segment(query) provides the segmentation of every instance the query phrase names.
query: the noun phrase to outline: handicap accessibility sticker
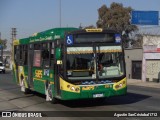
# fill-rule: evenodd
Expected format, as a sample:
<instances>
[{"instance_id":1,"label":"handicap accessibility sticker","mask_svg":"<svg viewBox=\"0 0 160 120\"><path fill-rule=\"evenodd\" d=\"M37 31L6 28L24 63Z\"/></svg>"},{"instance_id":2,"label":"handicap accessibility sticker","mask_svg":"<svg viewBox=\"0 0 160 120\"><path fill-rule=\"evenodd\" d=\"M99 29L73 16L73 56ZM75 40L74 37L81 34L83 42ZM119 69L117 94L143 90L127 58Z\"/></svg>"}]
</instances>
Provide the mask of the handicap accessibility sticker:
<instances>
[{"instance_id":1,"label":"handicap accessibility sticker","mask_svg":"<svg viewBox=\"0 0 160 120\"><path fill-rule=\"evenodd\" d=\"M73 36L72 35L68 35L66 38L67 45L72 45L73 43Z\"/></svg>"}]
</instances>

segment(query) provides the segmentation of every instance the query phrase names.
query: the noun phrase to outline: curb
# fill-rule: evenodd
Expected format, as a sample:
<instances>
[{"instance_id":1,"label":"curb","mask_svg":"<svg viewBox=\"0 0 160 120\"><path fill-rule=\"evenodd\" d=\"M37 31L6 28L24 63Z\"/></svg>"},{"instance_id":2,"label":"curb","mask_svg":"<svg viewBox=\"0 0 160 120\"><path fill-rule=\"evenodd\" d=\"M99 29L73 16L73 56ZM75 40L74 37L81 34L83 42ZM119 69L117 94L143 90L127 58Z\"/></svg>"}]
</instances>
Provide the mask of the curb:
<instances>
[{"instance_id":1,"label":"curb","mask_svg":"<svg viewBox=\"0 0 160 120\"><path fill-rule=\"evenodd\" d=\"M128 79L127 81L127 85L132 85L136 86L149 87L156 88L160 88L160 83L152 82L145 82L141 80L133 79Z\"/></svg>"}]
</instances>

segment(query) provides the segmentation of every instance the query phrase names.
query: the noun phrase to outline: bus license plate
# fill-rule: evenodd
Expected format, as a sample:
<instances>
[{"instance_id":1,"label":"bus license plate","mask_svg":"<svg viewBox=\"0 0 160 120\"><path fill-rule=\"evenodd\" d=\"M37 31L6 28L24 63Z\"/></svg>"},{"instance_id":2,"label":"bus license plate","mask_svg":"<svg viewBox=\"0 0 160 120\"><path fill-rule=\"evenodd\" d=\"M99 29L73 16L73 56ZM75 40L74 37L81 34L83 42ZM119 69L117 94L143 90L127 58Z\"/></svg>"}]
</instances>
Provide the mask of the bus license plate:
<instances>
[{"instance_id":1,"label":"bus license plate","mask_svg":"<svg viewBox=\"0 0 160 120\"><path fill-rule=\"evenodd\" d=\"M105 97L104 96L104 94L102 93L100 94L93 94L93 98Z\"/></svg>"}]
</instances>

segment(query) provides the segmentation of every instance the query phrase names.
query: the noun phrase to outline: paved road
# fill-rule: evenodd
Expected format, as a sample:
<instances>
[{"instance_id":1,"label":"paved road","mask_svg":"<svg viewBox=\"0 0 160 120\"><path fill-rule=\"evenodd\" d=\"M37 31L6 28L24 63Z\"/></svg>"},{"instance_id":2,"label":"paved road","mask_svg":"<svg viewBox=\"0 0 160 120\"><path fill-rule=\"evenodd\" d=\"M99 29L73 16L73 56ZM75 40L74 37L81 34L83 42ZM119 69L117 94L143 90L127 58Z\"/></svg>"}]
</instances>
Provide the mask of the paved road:
<instances>
[{"instance_id":1,"label":"paved road","mask_svg":"<svg viewBox=\"0 0 160 120\"><path fill-rule=\"evenodd\" d=\"M60 103L58 104L52 104L48 102L45 101L45 96L40 94L36 93L25 95L21 92L20 93L20 88L12 82L12 76L9 71L5 74L0 74L0 111L71 111L70 113L64 112L63 114L65 117L67 113L68 114L75 116L76 116L74 112L73 114L72 111L123 111L160 111L160 101L159 88L155 88L139 86L131 85L128 86L128 92L126 96L122 96L109 98L102 102L95 100L68 101L68 102L64 101L60 101ZM123 120L130 120L128 119L135 120L141 120L146 119L144 120L149 120L152 118L143 118L145 117L137 118L128 118L124 117ZM67 119L74 119L78 120L83 118L79 118L71 117L73 118L65 118ZM89 119L99 119L101 118L93 117ZM54 112L53 113L53 114L57 114L59 113ZM118 119L116 118L109 118L112 119ZM87 119L88 118L84 118L82 119ZM100 119L104 119L106 118L102 118Z\"/></svg>"}]
</instances>

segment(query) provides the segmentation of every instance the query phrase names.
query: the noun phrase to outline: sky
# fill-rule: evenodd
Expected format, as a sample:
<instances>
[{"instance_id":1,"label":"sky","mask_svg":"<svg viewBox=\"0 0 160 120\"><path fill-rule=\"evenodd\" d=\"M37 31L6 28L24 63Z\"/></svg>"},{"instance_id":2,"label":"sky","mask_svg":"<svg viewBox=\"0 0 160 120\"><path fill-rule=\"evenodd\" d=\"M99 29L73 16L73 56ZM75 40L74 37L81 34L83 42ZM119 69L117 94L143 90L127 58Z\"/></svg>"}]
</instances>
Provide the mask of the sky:
<instances>
[{"instance_id":1,"label":"sky","mask_svg":"<svg viewBox=\"0 0 160 120\"><path fill-rule=\"evenodd\" d=\"M11 41L11 28L17 28L17 39L29 37L30 36L34 33L40 32L49 29L57 27L60 27L60 0L0 0L0 26L1 38L3 39L7 39L8 41L8 45ZM131 7L135 10L149 10L160 11L160 0L61 0L61 27L79 27L80 25L85 26L93 25L96 26L96 22L98 19L98 11L97 11L104 3L108 8L112 2L121 3L122 3L124 7Z\"/></svg>"}]
</instances>

